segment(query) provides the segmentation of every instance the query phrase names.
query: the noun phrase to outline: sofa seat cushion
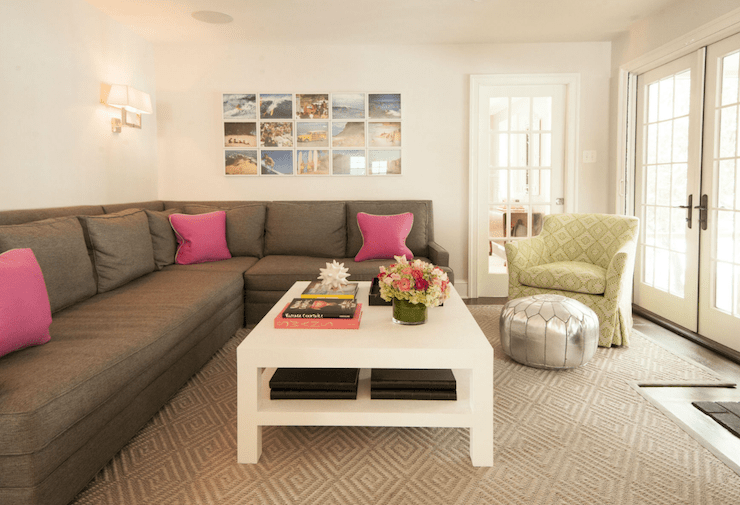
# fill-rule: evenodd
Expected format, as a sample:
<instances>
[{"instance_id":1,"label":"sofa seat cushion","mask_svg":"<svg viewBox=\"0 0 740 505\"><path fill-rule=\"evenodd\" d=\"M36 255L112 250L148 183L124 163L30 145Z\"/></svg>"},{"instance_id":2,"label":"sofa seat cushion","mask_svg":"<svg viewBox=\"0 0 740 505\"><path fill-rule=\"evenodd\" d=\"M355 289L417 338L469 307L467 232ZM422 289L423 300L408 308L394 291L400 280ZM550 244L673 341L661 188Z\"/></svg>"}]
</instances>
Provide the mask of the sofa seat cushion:
<instances>
[{"instance_id":1,"label":"sofa seat cushion","mask_svg":"<svg viewBox=\"0 0 740 505\"><path fill-rule=\"evenodd\" d=\"M379 274L379 266L388 266L396 261L392 259L377 259L360 262L355 262L353 257L347 258L320 258L305 256L280 256L275 255L262 258L244 274L245 282L245 290L250 291L278 291L284 293L297 281L316 281L320 273L319 269L326 268L326 263L330 263L335 260L349 269L348 282L369 281ZM429 262L427 258L416 258Z\"/></svg>"},{"instance_id":2,"label":"sofa seat cushion","mask_svg":"<svg viewBox=\"0 0 740 505\"><path fill-rule=\"evenodd\" d=\"M519 279L520 283L527 286L598 295L604 294L606 286L606 270L599 266L584 262L562 261L530 267L520 272Z\"/></svg>"},{"instance_id":3,"label":"sofa seat cushion","mask_svg":"<svg viewBox=\"0 0 740 505\"><path fill-rule=\"evenodd\" d=\"M245 257L233 257L229 259L206 263L201 263L189 265L183 265L173 264L163 268L164 271L209 271L232 272L241 275L258 262L258 258L252 257Z\"/></svg>"},{"instance_id":4,"label":"sofa seat cushion","mask_svg":"<svg viewBox=\"0 0 740 505\"><path fill-rule=\"evenodd\" d=\"M55 315L50 328L51 340L43 346L27 348L4 357L0 363L0 469L6 485L13 487L29 486L39 482L85 442L91 433L66 436L102 405L114 398L127 383L154 368L163 372L190 349L182 346L184 339L191 348L196 343L188 340L195 330L223 307L243 299L243 278L241 273L191 270L154 272L110 292L100 294Z\"/></svg>"}]
</instances>

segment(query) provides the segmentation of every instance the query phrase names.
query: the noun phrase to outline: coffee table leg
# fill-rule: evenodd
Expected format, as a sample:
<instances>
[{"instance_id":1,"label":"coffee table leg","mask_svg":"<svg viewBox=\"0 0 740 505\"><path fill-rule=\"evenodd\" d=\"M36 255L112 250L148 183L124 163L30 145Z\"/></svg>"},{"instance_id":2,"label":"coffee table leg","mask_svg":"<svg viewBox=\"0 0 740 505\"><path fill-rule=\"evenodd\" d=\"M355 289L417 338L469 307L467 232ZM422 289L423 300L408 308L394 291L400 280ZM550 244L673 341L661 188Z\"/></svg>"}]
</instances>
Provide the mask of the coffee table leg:
<instances>
[{"instance_id":1,"label":"coffee table leg","mask_svg":"<svg viewBox=\"0 0 740 505\"><path fill-rule=\"evenodd\" d=\"M470 455L473 466L480 467L493 467L493 442L494 438L493 415L493 358L492 353L489 359L482 359L477 367L471 371L471 397L473 413L473 422L470 428Z\"/></svg>"},{"instance_id":2,"label":"coffee table leg","mask_svg":"<svg viewBox=\"0 0 740 505\"><path fill-rule=\"evenodd\" d=\"M262 369L245 363L243 367L239 367L239 355L237 361L238 376L237 381L237 438L238 462L244 464L257 464L262 452L262 426L257 424L257 411L258 411Z\"/></svg>"}]
</instances>

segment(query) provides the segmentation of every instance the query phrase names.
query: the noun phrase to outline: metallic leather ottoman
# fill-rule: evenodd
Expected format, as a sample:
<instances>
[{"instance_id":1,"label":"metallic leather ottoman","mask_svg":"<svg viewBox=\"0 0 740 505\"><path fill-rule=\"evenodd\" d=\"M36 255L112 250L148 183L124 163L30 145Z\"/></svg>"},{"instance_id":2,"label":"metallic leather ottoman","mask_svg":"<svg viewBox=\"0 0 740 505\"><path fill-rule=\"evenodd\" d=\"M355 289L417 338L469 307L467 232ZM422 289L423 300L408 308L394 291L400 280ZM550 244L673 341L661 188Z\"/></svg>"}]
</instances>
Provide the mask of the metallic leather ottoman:
<instances>
[{"instance_id":1,"label":"metallic leather ottoman","mask_svg":"<svg viewBox=\"0 0 740 505\"><path fill-rule=\"evenodd\" d=\"M504 352L517 362L533 367L551 369L562 369L575 368L585 364L592 358L597 348L599 335L599 321L595 313L585 305L578 301L564 296L551 294L540 294L511 300L505 305L500 318L500 334Z\"/></svg>"}]
</instances>

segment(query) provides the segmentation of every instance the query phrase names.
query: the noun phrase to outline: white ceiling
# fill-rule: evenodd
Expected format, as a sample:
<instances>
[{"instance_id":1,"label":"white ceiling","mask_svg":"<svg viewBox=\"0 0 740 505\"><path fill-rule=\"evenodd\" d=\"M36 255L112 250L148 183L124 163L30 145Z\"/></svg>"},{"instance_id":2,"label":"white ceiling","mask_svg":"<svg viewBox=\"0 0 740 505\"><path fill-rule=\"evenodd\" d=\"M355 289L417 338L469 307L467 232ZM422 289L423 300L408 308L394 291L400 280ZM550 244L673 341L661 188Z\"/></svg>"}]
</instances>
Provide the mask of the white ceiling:
<instances>
[{"instance_id":1,"label":"white ceiling","mask_svg":"<svg viewBox=\"0 0 740 505\"><path fill-rule=\"evenodd\" d=\"M105 0L86 0L91 4L146 39L155 42L218 42L334 44L400 44L608 41L635 21L663 9L680 0ZM234 22L223 25L206 24L195 20L190 14L201 10L222 12L234 17Z\"/></svg>"}]
</instances>

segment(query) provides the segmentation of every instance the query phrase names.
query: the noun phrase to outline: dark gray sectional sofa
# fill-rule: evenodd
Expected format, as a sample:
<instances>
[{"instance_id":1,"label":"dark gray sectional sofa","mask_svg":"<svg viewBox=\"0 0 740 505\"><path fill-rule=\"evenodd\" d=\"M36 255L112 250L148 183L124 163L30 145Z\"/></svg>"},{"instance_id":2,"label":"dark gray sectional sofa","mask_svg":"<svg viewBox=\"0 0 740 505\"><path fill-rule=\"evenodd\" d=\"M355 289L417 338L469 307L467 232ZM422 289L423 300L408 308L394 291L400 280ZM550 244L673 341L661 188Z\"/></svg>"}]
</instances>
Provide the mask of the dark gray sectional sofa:
<instances>
[{"instance_id":1,"label":"dark gray sectional sofa","mask_svg":"<svg viewBox=\"0 0 740 505\"><path fill-rule=\"evenodd\" d=\"M447 251L434 241L432 201L391 201L263 202L206 202L164 201L0 212L0 252L17 247L32 247L44 274L52 308L51 342L0 357L0 504L67 504L188 379L245 323L257 323L296 280L314 280L326 263L335 259L349 267L350 280L371 280L381 265L391 264L392 260L353 261L363 242L356 218L358 212L385 215L413 212L416 219L406 243L413 253L445 269L454 282ZM225 209L227 241L232 259L193 265L174 264L175 240L167 221L169 212L196 214ZM140 237L144 213L148 219L152 259L147 244L127 239L126 232ZM129 226L120 237L107 237L107 226L119 218ZM111 253L123 255L122 271L104 269ZM129 266L128 257L136 257Z\"/></svg>"}]
</instances>

